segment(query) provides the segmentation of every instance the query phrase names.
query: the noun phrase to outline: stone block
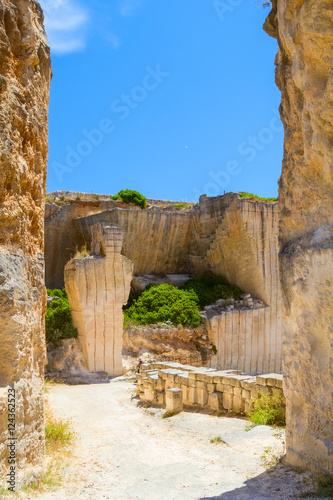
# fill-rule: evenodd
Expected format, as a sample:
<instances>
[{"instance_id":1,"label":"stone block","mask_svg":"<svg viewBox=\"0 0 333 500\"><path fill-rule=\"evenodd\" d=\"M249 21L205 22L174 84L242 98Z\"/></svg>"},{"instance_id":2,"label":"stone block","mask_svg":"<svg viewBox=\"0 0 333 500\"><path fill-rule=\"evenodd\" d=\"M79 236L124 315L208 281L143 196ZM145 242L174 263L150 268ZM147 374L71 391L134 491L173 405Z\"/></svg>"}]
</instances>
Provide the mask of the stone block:
<instances>
[{"instance_id":1,"label":"stone block","mask_svg":"<svg viewBox=\"0 0 333 500\"><path fill-rule=\"evenodd\" d=\"M216 384L212 383L207 383L207 389L209 393L211 393L215 392L216 386Z\"/></svg>"},{"instance_id":2,"label":"stone block","mask_svg":"<svg viewBox=\"0 0 333 500\"><path fill-rule=\"evenodd\" d=\"M218 383L217 385L216 383L216 391L219 392L223 393L224 391L224 385L222 383Z\"/></svg>"},{"instance_id":3,"label":"stone block","mask_svg":"<svg viewBox=\"0 0 333 500\"><path fill-rule=\"evenodd\" d=\"M166 406L166 412L171 413L178 413L183 411L183 394L182 390L177 388L172 388L174 389L167 389L165 394Z\"/></svg>"},{"instance_id":4,"label":"stone block","mask_svg":"<svg viewBox=\"0 0 333 500\"><path fill-rule=\"evenodd\" d=\"M154 393L150 387L146 387L144 391L144 399L149 402L153 402L155 397Z\"/></svg>"},{"instance_id":5,"label":"stone block","mask_svg":"<svg viewBox=\"0 0 333 500\"><path fill-rule=\"evenodd\" d=\"M188 400L190 403L191 404L197 404L198 400L198 395L196 387L189 387L188 394Z\"/></svg>"},{"instance_id":6,"label":"stone block","mask_svg":"<svg viewBox=\"0 0 333 500\"><path fill-rule=\"evenodd\" d=\"M197 379L197 377L198 373L196 372L189 372L188 377L190 382L191 381L196 381Z\"/></svg>"},{"instance_id":7,"label":"stone block","mask_svg":"<svg viewBox=\"0 0 333 500\"><path fill-rule=\"evenodd\" d=\"M250 390L251 392L252 387L256 385L256 377L251 377L247 379L241 381L241 387L245 389L246 390Z\"/></svg>"},{"instance_id":8,"label":"stone block","mask_svg":"<svg viewBox=\"0 0 333 500\"><path fill-rule=\"evenodd\" d=\"M206 406L208 402L208 391L205 389L197 389L197 401L200 406Z\"/></svg>"},{"instance_id":9,"label":"stone block","mask_svg":"<svg viewBox=\"0 0 333 500\"><path fill-rule=\"evenodd\" d=\"M216 411L222 410L223 408L223 397L222 393L218 392L213 392L209 394L209 402L208 404L211 410Z\"/></svg>"},{"instance_id":10,"label":"stone block","mask_svg":"<svg viewBox=\"0 0 333 500\"><path fill-rule=\"evenodd\" d=\"M243 389L242 388L242 392L241 396L246 400L250 400L251 398L251 391Z\"/></svg>"},{"instance_id":11,"label":"stone block","mask_svg":"<svg viewBox=\"0 0 333 500\"><path fill-rule=\"evenodd\" d=\"M211 372L213 373L206 373L204 376L204 380L206 383L210 383L210 384L214 383L215 373L216 372Z\"/></svg>"},{"instance_id":12,"label":"stone block","mask_svg":"<svg viewBox=\"0 0 333 500\"><path fill-rule=\"evenodd\" d=\"M156 387L157 391L161 392L165 391L165 382L160 376L157 381Z\"/></svg>"},{"instance_id":13,"label":"stone block","mask_svg":"<svg viewBox=\"0 0 333 500\"><path fill-rule=\"evenodd\" d=\"M239 413L243 411L245 407L245 400L240 396L234 395L233 402L233 411L236 411L234 412Z\"/></svg>"},{"instance_id":14,"label":"stone block","mask_svg":"<svg viewBox=\"0 0 333 500\"><path fill-rule=\"evenodd\" d=\"M282 389L283 389L283 375L275 374L274 375L274 376L269 377L267 380L267 385L269 386L276 387Z\"/></svg>"},{"instance_id":15,"label":"stone block","mask_svg":"<svg viewBox=\"0 0 333 500\"><path fill-rule=\"evenodd\" d=\"M256 377L256 382L258 385L265 386L267 385L267 376L263 375L259 376Z\"/></svg>"},{"instance_id":16,"label":"stone block","mask_svg":"<svg viewBox=\"0 0 333 500\"><path fill-rule=\"evenodd\" d=\"M183 403L185 404L187 403L189 399L188 397L188 393L189 389L187 385L181 385L181 389L183 393Z\"/></svg>"},{"instance_id":17,"label":"stone block","mask_svg":"<svg viewBox=\"0 0 333 500\"><path fill-rule=\"evenodd\" d=\"M252 405L251 401L246 399L245 401L244 399L244 413L247 414L248 414L248 413L251 409Z\"/></svg>"},{"instance_id":18,"label":"stone block","mask_svg":"<svg viewBox=\"0 0 333 500\"><path fill-rule=\"evenodd\" d=\"M233 394L225 393L223 393L223 408L230 411L233 409L233 398L234 398Z\"/></svg>"},{"instance_id":19,"label":"stone block","mask_svg":"<svg viewBox=\"0 0 333 500\"><path fill-rule=\"evenodd\" d=\"M229 394L234 394L234 386L227 384L223 384L223 391L221 392Z\"/></svg>"},{"instance_id":20,"label":"stone block","mask_svg":"<svg viewBox=\"0 0 333 500\"><path fill-rule=\"evenodd\" d=\"M242 395L242 388L240 387L234 387L234 395L237 396L241 397Z\"/></svg>"}]
</instances>

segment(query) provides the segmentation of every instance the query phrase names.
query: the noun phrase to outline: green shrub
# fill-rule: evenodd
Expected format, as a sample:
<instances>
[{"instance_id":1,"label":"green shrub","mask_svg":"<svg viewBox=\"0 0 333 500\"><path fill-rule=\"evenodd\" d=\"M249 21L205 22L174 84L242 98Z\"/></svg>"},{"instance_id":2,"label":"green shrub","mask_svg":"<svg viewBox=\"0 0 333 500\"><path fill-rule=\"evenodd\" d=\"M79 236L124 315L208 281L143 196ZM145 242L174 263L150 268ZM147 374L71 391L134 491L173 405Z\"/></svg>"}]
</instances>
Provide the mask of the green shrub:
<instances>
[{"instance_id":1,"label":"green shrub","mask_svg":"<svg viewBox=\"0 0 333 500\"><path fill-rule=\"evenodd\" d=\"M251 409L248 414L248 419L256 425L283 425L284 421L281 410L281 407L283 403L283 398L277 394L273 395L266 394L259 392L258 397L253 400Z\"/></svg>"},{"instance_id":2,"label":"green shrub","mask_svg":"<svg viewBox=\"0 0 333 500\"><path fill-rule=\"evenodd\" d=\"M241 198L245 199L248 198L252 198L256 199L260 201L271 202L273 203L278 202L278 198L260 197L259 196L252 193L242 192L238 192Z\"/></svg>"},{"instance_id":3,"label":"green shrub","mask_svg":"<svg viewBox=\"0 0 333 500\"><path fill-rule=\"evenodd\" d=\"M124 308L125 318L126 322L130 321L134 323L145 325L161 323L171 321L175 324L182 324L183 326L194 327L200 326L201 318L199 314L198 301L196 294L192 291L181 290L168 284L163 284L158 286L154 285L150 287L140 294L138 298L133 300L130 306Z\"/></svg>"},{"instance_id":4,"label":"green shrub","mask_svg":"<svg viewBox=\"0 0 333 500\"><path fill-rule=\"evenodd\" d=\"M48 289L48 296L53 297L59 297L59 299L52 302L46 312L45 322L46 332L46 339L47 343L53 342L54 343L64 339L77 337L78 333L72 323L71 311L67 295L64 289L62 290L56 289L52 290Z\"/></svg>"},{"instance_id":5,"label":"green shrub","mask_svg":"<svg viewBox=\"0 0 333 500\"><path fill-rule=\"evenodd\" d=\"M179 203L176 203L174 206L174 207L179 209L190 208L191 205L187 203L183 202Z\"/></svg>"},{"instance_id":6,"label":"green shrub","mask_svg":"<svg viewBox=\"0 0 333 500\"><path fill-rule=\"evenodd\" d=\"M137 191L127 189L125 190L121 190L117 195L111 196L112 201L113 200L121 200L127 204L132 203L137 205L144 209L145 209L147 205L147 201L145 197Z\"/></svg>"},{"instance_id":7,"label":"green shrub","mask_svg":"<svg viewBox=\"0 0 333 500\"><path fill-rule=\"evenodd\" d=\"M188 281L183 288L183 290L192 291L197 295L200 308L204 308L206 306L215 302L219 299L228 299L233 298L238 300L243 292L240 288L229 284L225 278L215 275L211 272L207 272L198 278L193 278Z\"/></svg>"}]
</instances>

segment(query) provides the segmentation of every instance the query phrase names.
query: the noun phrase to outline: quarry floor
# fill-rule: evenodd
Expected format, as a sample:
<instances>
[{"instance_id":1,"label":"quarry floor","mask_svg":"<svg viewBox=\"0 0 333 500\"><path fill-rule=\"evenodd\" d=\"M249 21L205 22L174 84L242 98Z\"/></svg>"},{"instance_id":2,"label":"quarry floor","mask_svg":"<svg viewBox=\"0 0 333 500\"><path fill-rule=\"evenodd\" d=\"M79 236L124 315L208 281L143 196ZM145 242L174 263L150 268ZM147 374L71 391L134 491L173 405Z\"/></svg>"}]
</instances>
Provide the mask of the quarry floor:
<instances>
[{"instance_id":1,"label":"quarry floor","mask_svg":"<svg viewBox=\"0 0 333 500\"><path fill-rule=\"evenodd\" d=\"M76 442L70 464L66 471L64 482L60 489L41 494L25 494L23 498L36 498L46 500L82 499L147 500L176 500L219 499L230 500L295 499L306 489L311 476L307 473L296 473L281 464L266 467L262 457L276 455L282 452L283 446L280 438L276 437L276 430L265 426L259 426L247 431L249 423L241 419L186 412L170 418L162 419L162 410L140 407L133 397L135 385L125 377L121 377L106 384L74 386L57 385L52 388L49 395L50 404L57 416L72 418L74 426L81 439ZM212 444L209 439L221 436L225 443Z\"/></svg>"}]
</instances>

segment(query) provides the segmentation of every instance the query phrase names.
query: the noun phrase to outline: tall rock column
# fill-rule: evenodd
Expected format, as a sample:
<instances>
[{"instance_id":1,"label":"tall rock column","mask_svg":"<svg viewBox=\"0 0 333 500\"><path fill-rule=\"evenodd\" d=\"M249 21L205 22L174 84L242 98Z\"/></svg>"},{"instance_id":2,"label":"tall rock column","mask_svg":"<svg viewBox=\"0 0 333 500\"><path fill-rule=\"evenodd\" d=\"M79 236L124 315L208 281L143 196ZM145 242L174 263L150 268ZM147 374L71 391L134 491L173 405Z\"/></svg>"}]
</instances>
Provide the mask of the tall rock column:
<instances>
[{"instance_id":1,"label":"tall rock column","mask_svg":"<svg viewBox=\"0 0 333 500\"><path fill-rule=\"evenodd\" d=\"M36 477L44 471L44 422L43 389L45 354L44 316L46 303L44 280L43 233L48 147L48 106L51 71L49 48L43 26L43 12L35 0L0 0L0 483L7 488L16 488L29 477Z\"/></svg>"},{"instance_id":2,"label":"tall rock column","mask_svg":"<svg viewBox=\"0 0 333 500\"><path fill-rule=\"evenodd\" d=\"M278 39L279 51L276 60L276 82L282 93L281 115L285 128L285 141L282 174L280 181L280 256L284 302L284 369L285 393L287 400L287 463L333 473L333 235L333 171L332 167L333 135L333 0L273 0L273 8L265 24L266 32Z\"/></svg>"},{"instance_id":3,"label":"tall rock column","mask_svg":"<svg viewBox=\"0 0 333 500\"><path fill-rule=\"evenodd\" d=\"M113 376L122 374L122 351L123 319L122 306L127 303L130 289L133 271L133 263L121 254L123 234L120 228L114 224L101 223L91 226L93 255L89 257L72 259L65 267L65 284L72 312L73 324L78 329L79 337L87 363L90 372L104 371Z\"/></svg>"}]
</instances>

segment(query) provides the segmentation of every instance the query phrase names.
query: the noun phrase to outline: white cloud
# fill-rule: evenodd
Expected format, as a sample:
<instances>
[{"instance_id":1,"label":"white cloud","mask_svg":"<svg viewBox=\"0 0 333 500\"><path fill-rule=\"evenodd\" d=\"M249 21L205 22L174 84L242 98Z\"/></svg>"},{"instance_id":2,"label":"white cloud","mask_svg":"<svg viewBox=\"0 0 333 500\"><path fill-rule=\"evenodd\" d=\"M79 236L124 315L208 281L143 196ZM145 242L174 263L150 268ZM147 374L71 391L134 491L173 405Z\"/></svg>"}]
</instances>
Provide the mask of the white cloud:
<instances>
[{"instance_id":1,"label":"white cloud","mask_svg":"<svg viewBox=\"0 0 333 500\"><path fill-rule=\"evenodd\" d=\"M51 48L54 53L60 54L67 54L84 50L86 43L86 27L89 20L88 12L74 0L39 0L44 11L45 22L45 26Z\"/></svg>"},{"instance_id":2,"label":"white cloud","mask_svg":"<svg viewBox=\"0 0 333 500\"><path fill-rule=\"evenodd\" d=\"M120 10L120 14L125 17L128 17L134 14L134 13L142 4L142 0L123 0L121 6Z\"/></svg>"}]
</instances>

